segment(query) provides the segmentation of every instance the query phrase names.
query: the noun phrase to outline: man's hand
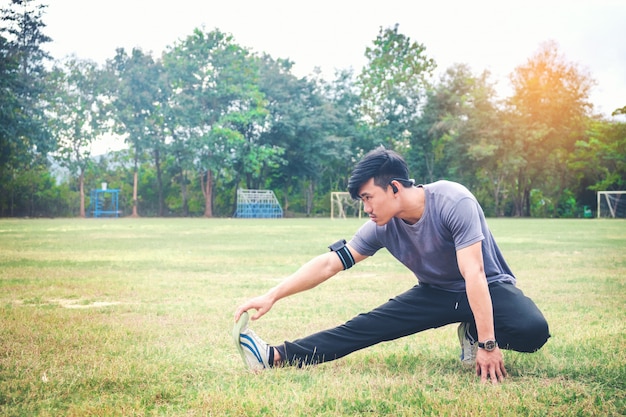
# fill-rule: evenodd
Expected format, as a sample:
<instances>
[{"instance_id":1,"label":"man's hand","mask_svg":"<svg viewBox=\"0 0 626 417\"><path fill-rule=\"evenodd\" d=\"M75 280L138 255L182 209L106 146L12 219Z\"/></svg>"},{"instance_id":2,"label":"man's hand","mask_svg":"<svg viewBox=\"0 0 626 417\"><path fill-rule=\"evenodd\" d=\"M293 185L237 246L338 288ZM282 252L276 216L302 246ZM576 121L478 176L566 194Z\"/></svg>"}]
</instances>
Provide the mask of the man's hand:
<instances>
[{"instance_id":1,"label":"man's hand","mask_svg":"<svg viewBox=\"0 0 626 417\"><path fill-rule=\"evenodd\" d=\"M497 346L493 351L490 352L484 349L478 349L476 356L476 371L478 376L480 376L482 383L486 383L489 377L493 385L503 381L507 374L505 367L502 353Z\"/></svg>"},{"instance_id":2,"label":"man's hand","mask_svg":"<svg viewBox=\"0 0 626 417\"><path fill-rule=\"evenodd\" d=\"M265 314L273 307L274 301L272 297L268 294L264 294L264 295L253 298L240 305L235 312L235 317L234 315L235 322L239 320L240 317L243 312L253 309L257 312L250 318L253 320L257 320Z\"/></svg>"}]
</instances>

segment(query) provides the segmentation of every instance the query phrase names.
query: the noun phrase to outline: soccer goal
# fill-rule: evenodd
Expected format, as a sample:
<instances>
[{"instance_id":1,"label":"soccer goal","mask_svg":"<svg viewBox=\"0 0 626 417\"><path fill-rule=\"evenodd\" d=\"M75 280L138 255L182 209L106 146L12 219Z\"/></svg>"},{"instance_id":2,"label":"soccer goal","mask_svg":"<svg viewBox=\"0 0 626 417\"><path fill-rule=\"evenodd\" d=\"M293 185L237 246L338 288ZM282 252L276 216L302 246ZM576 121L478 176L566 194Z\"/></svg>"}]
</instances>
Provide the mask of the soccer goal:
<instances>
[{"instance_id":1,"label":"soccer goal","mask_svg":"<svg viewBox=\"0 0 626 417\"><path fill-rule=\"evenodd\" d=\"M348 192L331 192L331 219L340 218L355 217L362 218L362 202L359 200L353 200Z\"/></svg>"},{"instance_id":2,"label":"soccer goal","mask_svg":"<svg viewBox=\"0 0 626 417\"><path fill-rule=\"evenodd\" d=\"M626 218L626 191L599 191L597 194L597 218Z\"/></svg>"},{"instance_id":3,"label":"soccer goal","mask_svg":"<svg viewBox=\"0 0 626 417\"><path fill-rule=\"evenodd\" d=\"M237 192L237 208L235 213L235 217L242 218L283 218L283 211L281 206L272 190L238 189Z\"/></svg>"}]
</instances>

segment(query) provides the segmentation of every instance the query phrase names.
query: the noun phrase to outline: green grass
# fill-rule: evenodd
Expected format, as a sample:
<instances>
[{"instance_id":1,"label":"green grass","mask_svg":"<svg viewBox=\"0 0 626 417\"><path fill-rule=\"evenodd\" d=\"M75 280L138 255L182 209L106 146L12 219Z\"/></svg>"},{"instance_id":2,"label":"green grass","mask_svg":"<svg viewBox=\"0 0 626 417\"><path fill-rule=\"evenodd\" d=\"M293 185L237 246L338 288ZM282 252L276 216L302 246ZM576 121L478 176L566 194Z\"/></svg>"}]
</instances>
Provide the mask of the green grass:
<instances>
[{"instance_id":1,"label":"green grass","mask_svg":"<svg viewBox=\"0 0 626 417\"><path fill-rule=\"evenodd\" d=\"M525 293L535 300L548 319L553 337L542 350L534 354L504 352L510 377L500 386L483 385L458 362L459 347L454 326L433 330L359 351L341 360L305 369L284 368L253 375L245 370L229 336L233 312L239 302L265 291L338 238L349 238L362 221L317 219L253 220L215 219L150 219L88 220L0 220L0 416L380 416L614 416L626 414L626 222L619 220L563 220L489 219L490 225ZM339 324L414 285L415 279L386 253L381 253L315 289L279 302L265 318L253 324L255 331L270 342L279 343Z\"/></svg>"}]
</instances>

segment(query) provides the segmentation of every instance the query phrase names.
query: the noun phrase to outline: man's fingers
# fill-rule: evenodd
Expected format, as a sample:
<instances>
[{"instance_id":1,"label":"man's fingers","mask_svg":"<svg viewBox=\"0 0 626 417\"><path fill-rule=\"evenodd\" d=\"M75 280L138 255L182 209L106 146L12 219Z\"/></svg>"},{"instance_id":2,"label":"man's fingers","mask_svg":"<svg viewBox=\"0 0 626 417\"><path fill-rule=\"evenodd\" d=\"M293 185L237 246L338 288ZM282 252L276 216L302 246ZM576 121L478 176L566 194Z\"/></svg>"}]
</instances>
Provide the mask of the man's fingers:
<instances>
[{"instance_id":1,"label":"man's fingers","mask_svg":"<svg viewBox=\"0 0 626 417\"><path fill-rule=\"evenodd\" d=\"M244 312L248 311L248 307L246 306L241 306L235 311L234 318L235 322L239 321L239 320L241 316Z\"/></svg>"},{"instance_id":2,"label":"man's fingers","mask_svg":"<svg viewBox=\"0 0 626 417\"><path fill-rule=\"evenodd\" d=\"M271 305L269 306L265 306L257 307L256 309L256 313L252 316L252 320L256 320L260 318L265 315L265 314L271 310Z\"/></svg>"},{"instance_id":3,"label":"man's fingers","mask_svg":"<svg viewBox=\"0 0 626 417\"><path fill-rule=\"evenodd\" d=\"M480 376L480 383L486 383L490 380L493 384L497 384L504 381L506 375L506 371L503 366L490 368L485 366L481 366L477 365L477 375Z\"/></svg>"},{"instance_id":4,"label":"man's fingers","mask_svg":"<svg viewBox=\"0 0 626 417\"><path fill-rule=\"evenodd\" d=\"M498 377L495 367L493 371L494 372L490 372L491 382L494 384L498 384L499 380L498 381Z\"/></svg>"},{"instance_id":5,"label":"man's fingers","mask_svg":"<svg viewBox=\"0 0 626 417\"><path fill-rule=\"evenodd\" d=\"M482 383L486 383L487 381L488 372L486 367L478 365L477 366L477 375L480 376L480 382Z\"/></svg>"}]
</instances>

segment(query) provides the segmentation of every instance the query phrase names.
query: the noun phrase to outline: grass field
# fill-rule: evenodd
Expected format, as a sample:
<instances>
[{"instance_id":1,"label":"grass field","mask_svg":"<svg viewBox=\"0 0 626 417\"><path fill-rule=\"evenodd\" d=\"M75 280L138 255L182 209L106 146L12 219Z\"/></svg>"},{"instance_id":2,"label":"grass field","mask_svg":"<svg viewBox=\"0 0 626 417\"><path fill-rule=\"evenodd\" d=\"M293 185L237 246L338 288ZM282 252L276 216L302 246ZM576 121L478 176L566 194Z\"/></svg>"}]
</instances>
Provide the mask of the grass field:
<instances>
[{"instance_id":1,"label":"grass field","mask_svg":"<svg viewBox=\"0 0 626 417\"><path fill-rule=\"evenodd\" d=\"M134 219L100 220L59 219L55 220L0 220L0 415L7 416L477 416L617 416L626 414L626 222L619 220L563 220L489 219L492 229L524 292L534 299L550 323L553 338L536 354L504 352L509 378L501 386L481 385L473 373L460 366L456 326L447 326L360 351L340 360L305 369L284 368L253 375L246 371L230 339L233 310L240 301L263 292L339 238L349 238L362 221L318 219L252 220L216 219ZM269 342L278 343L338 324L377 305L415 284L415 279L385 252L377 255L315 289L279 302L270 313L252 327Z\"/></svg>"}]
</instances>

